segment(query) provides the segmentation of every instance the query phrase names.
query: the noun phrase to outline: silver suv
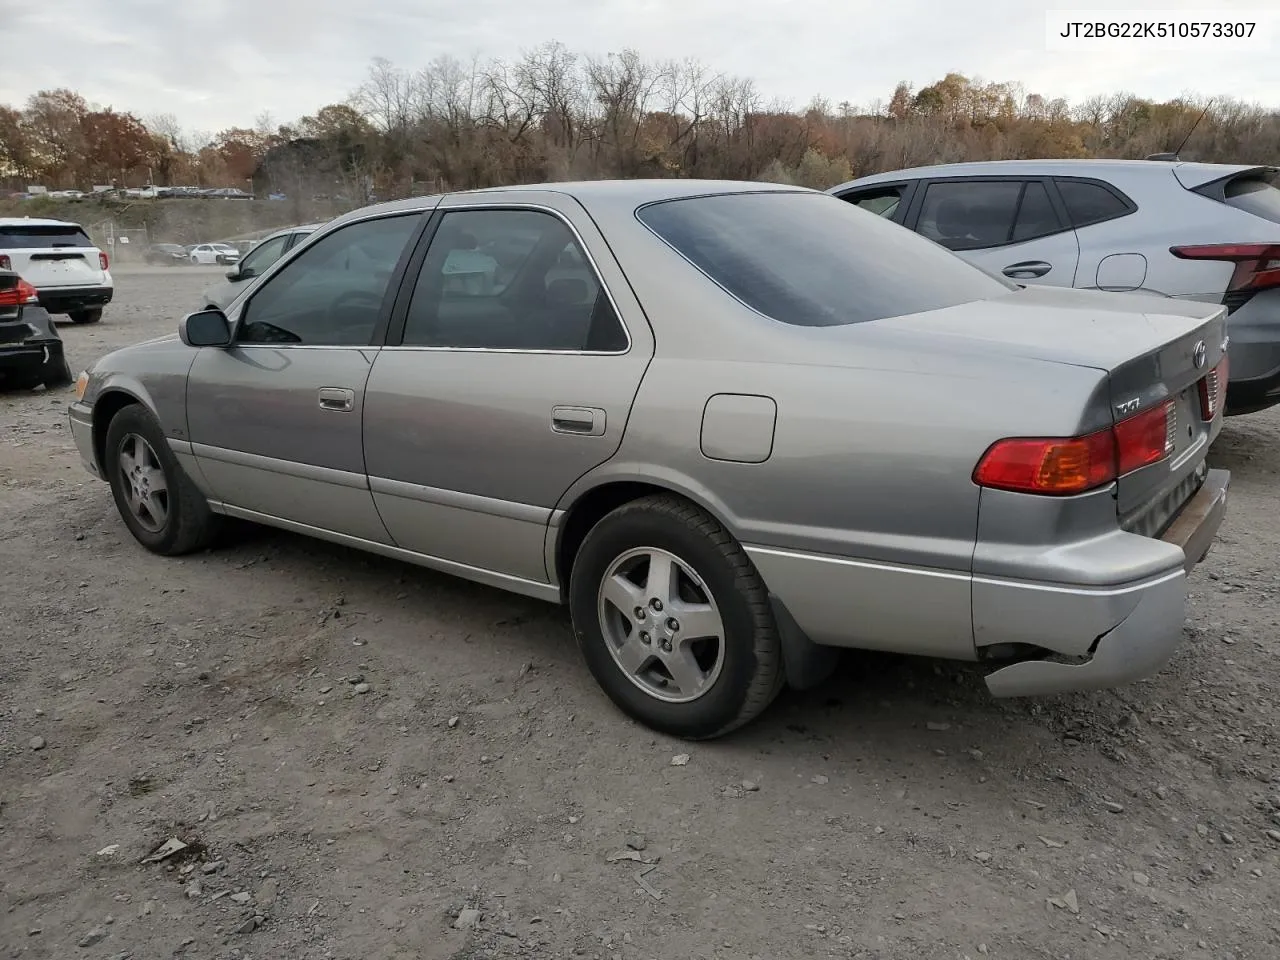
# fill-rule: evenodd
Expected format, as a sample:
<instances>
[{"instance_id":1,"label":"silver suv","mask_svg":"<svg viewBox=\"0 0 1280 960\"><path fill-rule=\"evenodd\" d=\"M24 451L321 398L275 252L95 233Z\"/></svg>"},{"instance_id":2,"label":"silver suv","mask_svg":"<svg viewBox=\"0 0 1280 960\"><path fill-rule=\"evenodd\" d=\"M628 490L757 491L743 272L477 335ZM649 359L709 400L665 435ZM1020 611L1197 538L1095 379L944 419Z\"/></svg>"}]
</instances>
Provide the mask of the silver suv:
<instances>
[{"instance_id":1,"label":"silver suv","mask_svg":"<svg viewBox=\"0 0 1280 960\"><path fill-rule=\"evenodd\" d=\"M1280 403L1280 191L1275 167L1146 160L1018 160L939 165L882 173L841 184L828 192L916 231L981 267L1021 283L1156 294L1228 305L1230 343L1227 415L1251 413Z\"/></svg>"}]
</instances>

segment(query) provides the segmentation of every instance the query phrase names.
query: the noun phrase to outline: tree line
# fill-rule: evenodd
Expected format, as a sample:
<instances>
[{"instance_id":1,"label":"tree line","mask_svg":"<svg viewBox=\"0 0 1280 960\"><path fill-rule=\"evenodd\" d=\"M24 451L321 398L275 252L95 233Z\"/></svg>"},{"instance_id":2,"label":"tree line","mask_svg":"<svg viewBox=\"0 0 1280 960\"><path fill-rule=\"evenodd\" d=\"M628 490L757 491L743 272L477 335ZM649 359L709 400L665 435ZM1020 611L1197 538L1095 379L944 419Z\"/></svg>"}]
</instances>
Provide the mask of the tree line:
<instances>
[{"instance_id":1,"label":"tree line","mask_svg":"<svg viewBox=\"0 0 1280 960\"><path fill-rule=\"evenodd\" d=\"M255 186L258 190L386 197L523 182L611 177L699 177L772 180L821 187L882 170L951 161L1047 157L1138 157L1173 150L1189 135L1183 158L1225 162L1274 162L1280 155L1280 109L1234 100L1185 97L1159 103L1124 91L1074 104L1027 91L1017 82L988 82L954 73L919 89L904 81L884 100L861 106L816 98L800 110L766 97L749 78L725 75L694 59L658 61L631 50L599 56L581 55L550 41L513 60L461 60L446 55L414 70L375 58L364 81L344 103L331 104L293 122L277 123L266 113L249 125L212 133L188 130L172 115L145 117L91 104L82 94L64 89L37 92L23 106L0 106L0 173L15 190L36 182L53 189L99 184L138 185Z\"/></svg>"}]
</instances>

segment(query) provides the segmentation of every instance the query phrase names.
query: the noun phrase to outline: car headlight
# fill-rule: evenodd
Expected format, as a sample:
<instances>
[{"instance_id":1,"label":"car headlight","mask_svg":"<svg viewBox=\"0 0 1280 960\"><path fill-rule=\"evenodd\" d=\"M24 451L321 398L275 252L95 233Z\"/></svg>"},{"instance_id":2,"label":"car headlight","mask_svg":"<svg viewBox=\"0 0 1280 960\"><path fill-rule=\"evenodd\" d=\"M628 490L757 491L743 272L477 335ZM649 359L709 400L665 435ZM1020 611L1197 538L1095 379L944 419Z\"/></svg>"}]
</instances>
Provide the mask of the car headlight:
<instances>
[{"instance_id":1,"label":"car headlight","mask_svg":"<svg viewBox=\"0 0 1280 960\"><path fill-rule=\"evenodd\" d=\"M77 377L76 386L76 394L77 400L81 400L86 390L89 380L89 375L87 371L81 371Z\"/></svg>"}]
</instances>

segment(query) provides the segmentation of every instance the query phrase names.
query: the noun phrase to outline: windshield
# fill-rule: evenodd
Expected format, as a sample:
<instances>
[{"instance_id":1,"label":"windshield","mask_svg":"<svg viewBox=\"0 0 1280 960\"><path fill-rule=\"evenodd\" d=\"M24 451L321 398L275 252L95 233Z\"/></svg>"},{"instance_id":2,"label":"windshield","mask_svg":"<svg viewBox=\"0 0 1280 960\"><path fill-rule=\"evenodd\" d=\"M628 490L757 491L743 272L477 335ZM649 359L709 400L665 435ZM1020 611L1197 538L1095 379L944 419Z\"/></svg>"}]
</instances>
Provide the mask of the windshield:
<instances>
[{"instance_id":1,"label":"windshield","mask_svg":"<svg viewBox=\"0 0 1280 960\"><path fill-rule=\"evenodd\" d=\"M0 226L0 249L19 249L28 248L49 249L61 247L93 247L93 243L80 227L73 224L66 225L12 225Z\"/></svg>"},{"instance_id":2,"label":"windshield","mask_svg":"<svg viewBox=\"0 0 1280 960\"><path fill-rule=\"evenodd\" d=\"M713 195L658 202L638 209L637 218L722 288L759 313L779 321L804 326L844 325L928 311L1007 294L1019 287L976 268L930 240L827 194L780 191Z\"/></svg>"},{"instance_id":3,"label":"windshield","mask_svg":"<svg viewBox=\"0 0 1280 960\"><path fill-rule=\"evenodd\" d=\"M1225 200L1228 205L1275 223L1280 223L1280 190L1274 185L1275 175L1269 177L1260 177L1252 176L1233 180L1225 187Z\"/></svg>"}]
</instances>

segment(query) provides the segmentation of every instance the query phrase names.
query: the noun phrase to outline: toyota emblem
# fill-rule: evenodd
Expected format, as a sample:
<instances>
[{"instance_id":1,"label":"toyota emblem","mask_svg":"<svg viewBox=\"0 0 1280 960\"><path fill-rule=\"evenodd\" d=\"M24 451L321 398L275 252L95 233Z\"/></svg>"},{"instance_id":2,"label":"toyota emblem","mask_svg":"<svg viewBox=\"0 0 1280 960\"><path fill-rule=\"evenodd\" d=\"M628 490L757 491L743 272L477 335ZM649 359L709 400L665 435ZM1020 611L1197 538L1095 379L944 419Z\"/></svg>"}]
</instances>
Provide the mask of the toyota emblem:
<instances>
[{"instance_id":1,"label":"toyota emblem","mask_svg":"<svg viewBox=\"0 0 1280 960\"><path fill-rule=\"evenodd\" d=\"M1206 365L1207 359L1207 349L1204 341L1199 341L1195 346L1193 352L1193 359L1194 365L1197 369L1201 369Z\"/></svg>"}]
</instances>

